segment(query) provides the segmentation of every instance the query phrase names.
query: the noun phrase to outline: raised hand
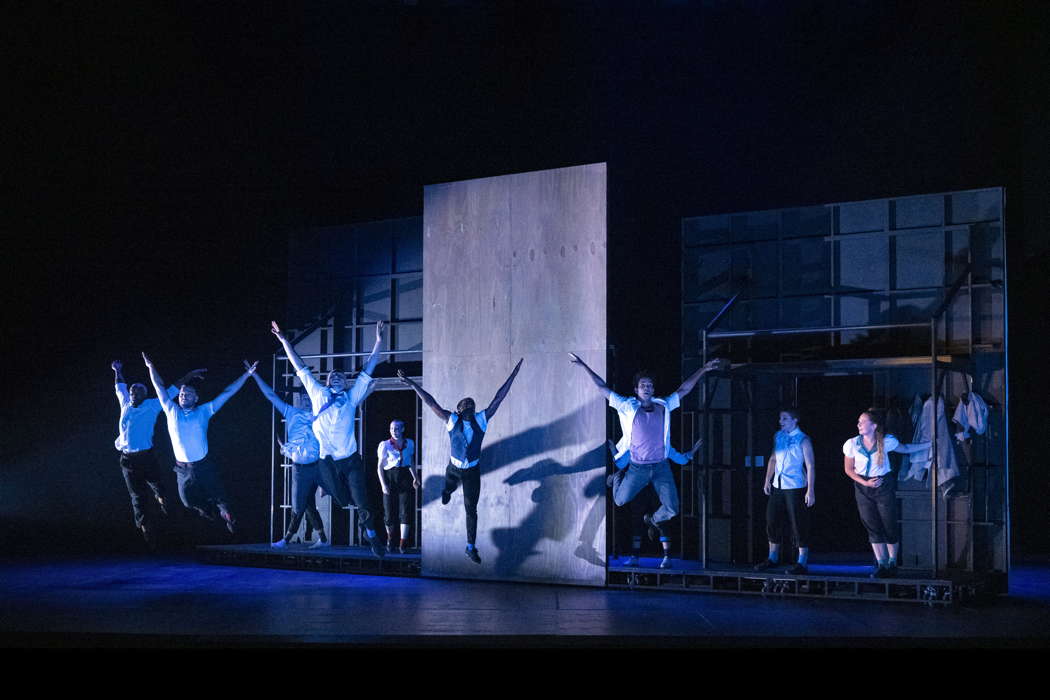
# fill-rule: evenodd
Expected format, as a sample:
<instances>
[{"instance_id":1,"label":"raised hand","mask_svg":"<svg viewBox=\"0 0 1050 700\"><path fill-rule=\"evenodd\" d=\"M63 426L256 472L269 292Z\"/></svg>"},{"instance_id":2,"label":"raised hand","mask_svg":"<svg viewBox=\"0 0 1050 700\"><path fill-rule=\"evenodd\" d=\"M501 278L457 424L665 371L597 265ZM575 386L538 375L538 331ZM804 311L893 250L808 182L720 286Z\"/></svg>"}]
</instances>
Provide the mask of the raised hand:
<instances>
[{"instance_id":1,"label":"raised hand","mask_svg":"<svg viewBox=\"0 0 1050 700\"><path fill-rule=\"evenodd\" d=\"M283 334L276 321L271 321L271 331L279 340L284 338Z\"/></svg>"},{"instance_id":2,"label":"raised hand","mask_svg":"<svg viewBox=\"0 0 1050 700\"><path fill-rule=\"evenodd\" d=\"M382 340L385 323L383 320L378 320L376 326L376 341L379 342Z\"/></svg>"},{"instance_id":3,"label":"raised hand","mask_svg":"<svg viewBox=\"0 0 1050 700\"><path fill-rule=\"evenodd\" d=\"M729 364L728 360L724 358L718 358L707 361L704 366L704 370L708 371L727 368Z\"/></svg>"},{"instance_id":4,"label":"raised hand","mask_svg":"<svg viewBox=\"0 0 1050 700\"><path fill-rule=\"evenodd\" d=\"M119 360L114 360L111 364L111 369L117 372L121 371L122 367L122 362Z\"/></svg>"},{"instance_id":5,"label":"raised hand","mask_svg":"<svg viewBox=\"0 0 1050 700\"><path fill-rule=\"evenodd\" d=\"M573 364L583 364L582 360L575 354L570 351L568 354L570 358L570 362Z\"/></svg>"},{"instance_id":6,"label":"raised hand","mask_svg":"<svg viewBox=\"0 0 1050 700\"><path fill-rule=\"evenodd\" d=\"M153 363L149 357L147 356L145 352L142 352L142 357L146 366L151 368L153 367Z\"/></svg>"},{"instance_id":7,"label":"raised hand","mask_svg":"<svg viewBox=\"0 0 1050 700\"><path fill-rule=\"evenodd\" d=\"M249 364L247 360L244 360L244 365L246 369L248 375L253 375L256 371L258 364L258 360L253 363Z\"/></svg>"},{"instance_id":8,"label":"raised hand","mask_svg":"<svg viewBox=\"0 0 1050 700\"><path fill-rule=\"evenodd\" d=\"M401 369L398 369L396 373L398 378L403 384L411 386L412 383L410 379L407 378Z\"/></svg>"}]
</instances>

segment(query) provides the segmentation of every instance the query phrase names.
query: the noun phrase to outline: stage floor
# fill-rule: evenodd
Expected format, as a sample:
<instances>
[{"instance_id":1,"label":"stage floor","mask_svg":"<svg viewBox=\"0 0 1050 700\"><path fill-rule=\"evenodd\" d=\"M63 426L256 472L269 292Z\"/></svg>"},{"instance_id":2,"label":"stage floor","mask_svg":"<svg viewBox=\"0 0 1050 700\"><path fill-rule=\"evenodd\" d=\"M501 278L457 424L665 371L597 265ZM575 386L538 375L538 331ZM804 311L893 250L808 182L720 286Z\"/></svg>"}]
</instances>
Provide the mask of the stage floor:
<instances>
[{"instance_id":1,"label":"stage floor","mask_svg":"<svg viewBox=\"0 0 1050 700\"><path fill-rule=\"evenodd\" d=\"M988 605L949 608L860 604L850 601L726 595L683 595L649 591L360 575L202 564L187 557L5 560L0 590L0 634L6 647L46 646L229 647L343 645L602 647L675 646L922 645L1045 646L1050 640L1050 562L1021 564L1011 571L1010 594Z\"/></svg>"}]
</instances>

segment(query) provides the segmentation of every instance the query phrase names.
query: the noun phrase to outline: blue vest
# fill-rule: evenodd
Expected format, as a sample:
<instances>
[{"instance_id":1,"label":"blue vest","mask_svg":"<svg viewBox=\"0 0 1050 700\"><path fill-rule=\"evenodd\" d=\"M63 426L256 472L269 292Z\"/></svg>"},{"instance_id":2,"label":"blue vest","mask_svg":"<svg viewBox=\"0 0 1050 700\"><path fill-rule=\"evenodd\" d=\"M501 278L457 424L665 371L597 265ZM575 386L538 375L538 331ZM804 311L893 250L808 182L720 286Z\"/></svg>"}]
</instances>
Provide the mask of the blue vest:
<instances>
[{"instance_id":1,"label":"blue vest","mask_svg":"<svg viewBox=\"0 0 1050 700\"><path fill-rule=\"evenodd\" d=\"M468 464L480 458L482 440L485 433L472 415L469 420L473 433L468 443L463 428L464 421L463 417L458 417L449 434L451 445L451 455L460 462Z\"/></svg>"}]
</instances>

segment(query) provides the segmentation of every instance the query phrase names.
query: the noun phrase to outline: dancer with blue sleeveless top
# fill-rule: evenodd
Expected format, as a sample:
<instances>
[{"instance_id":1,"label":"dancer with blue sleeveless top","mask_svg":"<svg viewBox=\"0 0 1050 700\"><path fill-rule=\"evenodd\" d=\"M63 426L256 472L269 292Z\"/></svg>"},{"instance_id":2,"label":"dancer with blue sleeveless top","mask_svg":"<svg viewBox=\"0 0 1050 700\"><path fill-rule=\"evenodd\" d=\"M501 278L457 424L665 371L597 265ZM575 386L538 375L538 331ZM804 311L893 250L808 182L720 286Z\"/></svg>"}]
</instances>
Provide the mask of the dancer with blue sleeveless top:
<instances>
[{"instance_id":1,"label":"dancer with blue sleeveless top","mask_svg":"<svg viewBox=\"0 0 1050 700\"><path fill-rule=\"evenodd\" d=\"M423 402L445 423L451 443L450 461L446 468L445 483L441 497L442 505L448 505L453 494L462 483L466 516L467 542L464 554L476 564L482 563L476 545L477 523L478 518L477 507L480 496L480 459L482 442L489 423L507 394L523 363L523 357L518 362L509 376L485 410L477 413L474 399L469 397L460 400L454 413L442 408L430 394L398 369L397 375L401 381L413 389Z\"/></svg>"},{"instance_id":2,"label":"dancer with blue sleeveless top","mask_svg":"<svg viewBox=\"0 0 1050 700\"><path fill-rule=\"evenodd\" d=\"M814 455L812 441L799 427L800 414L797 409L789 408L779 411L780 430L774 435L773 452L768 461L763 486L764 493L769 497L766 510L767 532L769 551L768 557L753 568L757 571L766 570L778 565L780 548L783 537L785 515L790 525L793 539L798 551L798 561L785 571L790 574L807 574L809 548L808 541L810 522L808 509L815 504L815 476Z\"/></svg>"}]
</instances>

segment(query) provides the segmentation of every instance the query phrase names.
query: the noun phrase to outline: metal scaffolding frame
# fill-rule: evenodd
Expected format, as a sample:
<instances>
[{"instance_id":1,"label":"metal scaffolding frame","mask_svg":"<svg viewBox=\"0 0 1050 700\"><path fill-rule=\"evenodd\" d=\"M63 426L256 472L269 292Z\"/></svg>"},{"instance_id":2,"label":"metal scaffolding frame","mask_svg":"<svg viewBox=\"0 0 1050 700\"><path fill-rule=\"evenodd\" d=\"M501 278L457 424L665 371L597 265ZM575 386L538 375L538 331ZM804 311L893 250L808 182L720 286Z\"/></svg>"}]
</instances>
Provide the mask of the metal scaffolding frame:
<instances>
[{"instance_id":1,"label":"metal scaffolding frame","mask_svg":"<svg viewBox=\"0 0 1050 700\"><path fill-rule=\"evenodd\" d=\"M930 476L928 480L930 496L930 534L933 578L941 574L938 534L939 514L937 460L938 440L936 407L949 372L961 372L969 376L974 371L970 365L973 355L972 313L970 314L969 353L964 361L950 355L938 355L938 326L961 288L972 285L972 263L970 261L946 293L944 298L927 322L798 328L786 328L719 332L715 329L741 295L735 294L700 332L700 361L707 363L711 340L770 338L788 335L919 328L929 329L930 353L928 357L882 357L804 362L751 363L735 365L730 371L749 377L759 373L796 374L795 398L797 402L797 378L799 374L839 374L844 372L865 373L878 369L926 366L930 371L930 388L934 411ZM700 556L702 568L708 567L708 501L710 493L710 471L705 468L699 478L700 520ZM708 437L710 428L709 410L714 394L708 389L709 379L717 382L721 373L710 373L703 378L700 395L699 428L703 436ZM1003 455L1003 526L1006 531L1006 572L1009 573L1009 523L1008 436L1004 432ZM747 455L754 455L754 407L749 395L747 410ZM748 552L753 551L752 471L748 471ZM968 516L970 527L968 563L973 570L973 525L1001 523L974 523L972 498ZM705 467L709 464L706 445L703 449ZM684 412L682 418L692 417L692 412ZM968 476L973 481L972 464ZM968 297L971 308L973 296L972 292Z\"/></svg>"}]
</instances>

